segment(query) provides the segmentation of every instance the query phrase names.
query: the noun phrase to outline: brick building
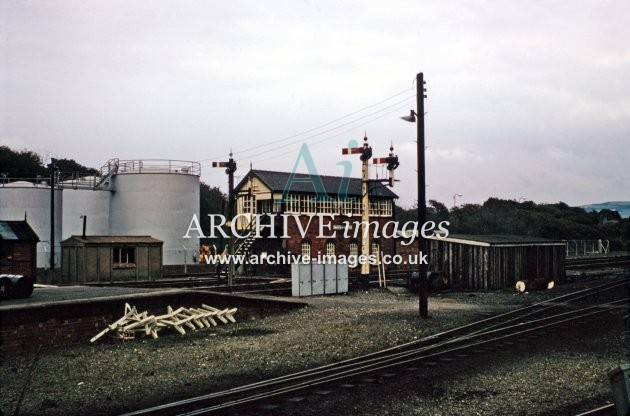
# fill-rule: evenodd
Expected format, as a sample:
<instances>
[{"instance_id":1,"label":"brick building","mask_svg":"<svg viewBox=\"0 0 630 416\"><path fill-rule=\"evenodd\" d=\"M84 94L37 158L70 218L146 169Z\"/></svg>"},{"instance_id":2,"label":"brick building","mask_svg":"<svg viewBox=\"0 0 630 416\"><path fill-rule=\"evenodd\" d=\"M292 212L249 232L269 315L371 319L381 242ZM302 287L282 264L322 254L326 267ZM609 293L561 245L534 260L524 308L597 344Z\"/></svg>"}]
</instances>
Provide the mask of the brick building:
<instances>
[{"instance_id":1,"label":"brick building","mask_svg":"<svg viewBox=\"0 0 630 416\"><path fill-rule=\"evenodd\" d=\"M236 243L234 253L269 254L282 254L305 255L315 258L319 255L361 255L361 233L360 227L362 207L361 196L361 179L329 176L313 176L306 174L259 170L250 170L235 188L238 229L247 237ZM398 198L388 187L376 182L369 182L370 220L379 224L379 229L394 218L394 200ZM370 235L370 253L394 253L395 247L394 239L374 238L371 230ZM253 271L258 273L287 271L282 267L258 267ZM256 221L260 222L259 238L255 238L254 228Z\"/></svg>"},{"instance_id":2,"label":"brick building","mask_svg":"<svg viewBox=\"0 0 630 416\"><path fill-rule=\"evenodd\" d=\"M12 274L28 276L34 279L36 276L36 246L40 239L27 222L25 219L24 221L0 221L0 274Z\"/></svg>"}]
</instances>

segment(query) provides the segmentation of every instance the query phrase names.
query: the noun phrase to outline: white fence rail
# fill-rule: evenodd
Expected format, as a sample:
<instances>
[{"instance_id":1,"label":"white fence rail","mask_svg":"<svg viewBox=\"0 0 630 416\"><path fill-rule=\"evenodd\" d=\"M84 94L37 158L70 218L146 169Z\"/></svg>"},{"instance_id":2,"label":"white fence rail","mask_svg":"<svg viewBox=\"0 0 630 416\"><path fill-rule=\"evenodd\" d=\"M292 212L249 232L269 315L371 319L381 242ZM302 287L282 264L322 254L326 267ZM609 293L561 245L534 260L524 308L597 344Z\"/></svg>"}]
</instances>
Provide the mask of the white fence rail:
<instances>
[{"instance_id":1,"label":"white fence rail","mask_svg":"<svg viewBox=\"0 0 630 416\"><path fill-rule=\"evenodd\" d=\"M565 240L566 246L566 257L580 257L604 254L607 254L609 250L609 240L602 241L600 238L599 240Z\"/></svg>"}]
</instances>

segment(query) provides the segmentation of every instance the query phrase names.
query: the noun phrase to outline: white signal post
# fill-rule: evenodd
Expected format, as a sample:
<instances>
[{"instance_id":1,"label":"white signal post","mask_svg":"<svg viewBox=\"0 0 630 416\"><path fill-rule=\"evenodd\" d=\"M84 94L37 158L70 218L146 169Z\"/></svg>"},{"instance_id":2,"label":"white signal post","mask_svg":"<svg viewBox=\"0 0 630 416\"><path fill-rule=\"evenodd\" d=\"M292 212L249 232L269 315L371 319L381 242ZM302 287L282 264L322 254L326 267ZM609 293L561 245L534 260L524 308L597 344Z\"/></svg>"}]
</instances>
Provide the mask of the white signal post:
<instances>
[{"instance_id":1,"label":"white signal post","mask_svg":"<svg viewBox=\"0 0 630 416\"><path fill-rule=\"evenodd\" d=\"M365 256L365 260L361 265L361 275L366 285L369 284L370 265L368 259L370 254L369 233L369 189L368 185L369 177L369 160L372 155L372 151L367 142L367 137L364 137L363 149L360 158L362 162L362 219L362 252Z\"/></svg>"},{"instance_id":2,"label":"white signal post","mask_svg":"<svg viewBox=\"0 0 630 416\"><path fill-rule=\"evenodd\" d=\"M394 173L395 169L399 166L398 157L393 153L394 147L393 149L393 144L390 144L390 149L389 147L390 152L388 157L374 158L373 160L373 164L387 164L388 176L388 186L393 187L395 182Z\"/></svg>"},{"instance_id":3,"label":"white signal post","mask_svg":"<svg viewBox=\"0 0 630 416\"><path fill-rule=\"evenodd\" d=\"M361 154L360 158L362 162L362 219L361 217L362 227L361 232L362 234L361 253L364 257L364 261L361 262L361 283L368 287L369 283L369 278L370 266L368 261L370 248L369 243L369 194L368 189L369 173L368 164L369 160L372 156L372 148L369 146L367 137L365 135L363 147L343 148L342 155L355 154Z\"/></svg>"},{"instance_id":4,"label":"white signal post","mask_svg":"<svg viewBox=\"0 0 630 416\"><path fill-rule=\"evenodd\" d=\"M361 264L361 281L365 286L369 286L369 281L370 265L368 260L370 253L369 226L370 215L369 194L369 161L372 156L372 149L368 143L368 138L364 136L364 142L362 147L342 148L342 155L359 154L362 162L362 216L361 220L362 226L361 232L362 234L361 253L364 257L364 260ZM393 155L393 146L390 146L390 156L386 158L375 158L372 163L387 163L390 176L388 180L391 187L394 183L393 174L393 170L398 167L398 158Z\"/></svg>"}]
</instances>

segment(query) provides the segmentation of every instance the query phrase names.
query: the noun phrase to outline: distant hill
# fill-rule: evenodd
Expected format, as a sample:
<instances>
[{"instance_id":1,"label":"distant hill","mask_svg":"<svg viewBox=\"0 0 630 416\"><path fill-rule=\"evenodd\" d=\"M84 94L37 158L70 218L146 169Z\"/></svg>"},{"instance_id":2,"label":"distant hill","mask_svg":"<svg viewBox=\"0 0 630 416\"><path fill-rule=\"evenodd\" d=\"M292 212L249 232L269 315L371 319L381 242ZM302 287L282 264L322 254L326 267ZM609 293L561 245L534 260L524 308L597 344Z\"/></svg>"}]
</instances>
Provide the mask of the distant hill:
<instances>
[{"instance_id":1,"label":"distant hill","mask_svg":"<svg viewBox=\"0 0 630 416\"><path fill-rule=\"evenodd\" d=\"M630 218L630 201L613 201L611 202L598 203L592 204L582 205L581 207L588 211L599 211L603 209L609 209L618 212L622 218Z\"/></svg>"}]
</instances>

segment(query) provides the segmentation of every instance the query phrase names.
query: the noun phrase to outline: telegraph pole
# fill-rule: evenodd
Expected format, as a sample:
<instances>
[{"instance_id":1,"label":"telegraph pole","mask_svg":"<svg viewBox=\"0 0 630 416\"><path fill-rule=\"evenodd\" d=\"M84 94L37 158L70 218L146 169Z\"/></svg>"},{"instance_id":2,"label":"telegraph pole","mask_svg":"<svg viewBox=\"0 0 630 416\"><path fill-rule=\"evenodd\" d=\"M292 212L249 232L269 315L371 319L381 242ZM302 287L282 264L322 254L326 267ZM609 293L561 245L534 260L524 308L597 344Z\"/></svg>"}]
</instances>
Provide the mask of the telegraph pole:
<instances>
[{"instance_id":1,"label":"telegraph pole","mask_svg":"<svg viewBox=\"0 0 630 416\"><path fill-rule=\"evenodd\" d=\"M406 121L417 123L417 192L418 196L417 207L417 215L418 229L422 230L422 227L426 222L425 156L424 115L424 101L426 89L424 88L425 82L423 78L423 73L417 73L416 78L417 111L411 110L410 115L400 118ZM429 288L428 275L428 265L420 261L419 270L419 280L418 284L419 294L419 311L422 318L428 318L428 292ZM427 253L427 241L420 231L418 236L418 245L419 257Z\"/></svg>"},{"instance_id":2,"label":"telegraph pole","mask_svg":"<svg viewBox=\"0 0 630 416\"><path fill-rule=\"evenodd\" d=\"M418 73L416 77L417 110L417 162L418 178L417 182L418 192L418 209L417 213L418 229L421 230L427 219L426 208L426 189L425 185L426 181L425 170L425 148L424 103L425 93L423 73ZM428 265L420 261L419 274L419 311L421 318L428 318ZM418 236L419 254L420 258L427 253L427 241L420 231Z\"/></svg>"},{"instance_id":3,"label":"telegraph pole","mask_svg":"<svg viewBox=\"0 0 630 416\"><path fill-rule=\"evenodd\" d=\"M51 163L47 166L50 170L50 188L51 186L50 209L50 256L49 260L50 268L50 281L54 280L55 270L55 189L56 171L57 167L56 165L57 159L51 157Z\"/></svg>"},{"instance_id":4,"label":"telegraph pole","mask_svg":"<svg viewBox=\"0 0 630 416\"><path fill-rule=\"evenodd\" d=\"M228 176L228 213L229 219L226 225L231 226L231 222L234 217L234 207L235 203L234 186L234 173L237 168L236 162L234 161L232 152L229 153L230 159L226 162L213 162L212 166L226 168L226 173ZM230 288L233 285L234 273L235 268L233 254L234 237L232 233L230 233L230 237L228 243L228 256L229 261L228 270L228 279L227 284Z\"/></svg>"}]
</instances>

